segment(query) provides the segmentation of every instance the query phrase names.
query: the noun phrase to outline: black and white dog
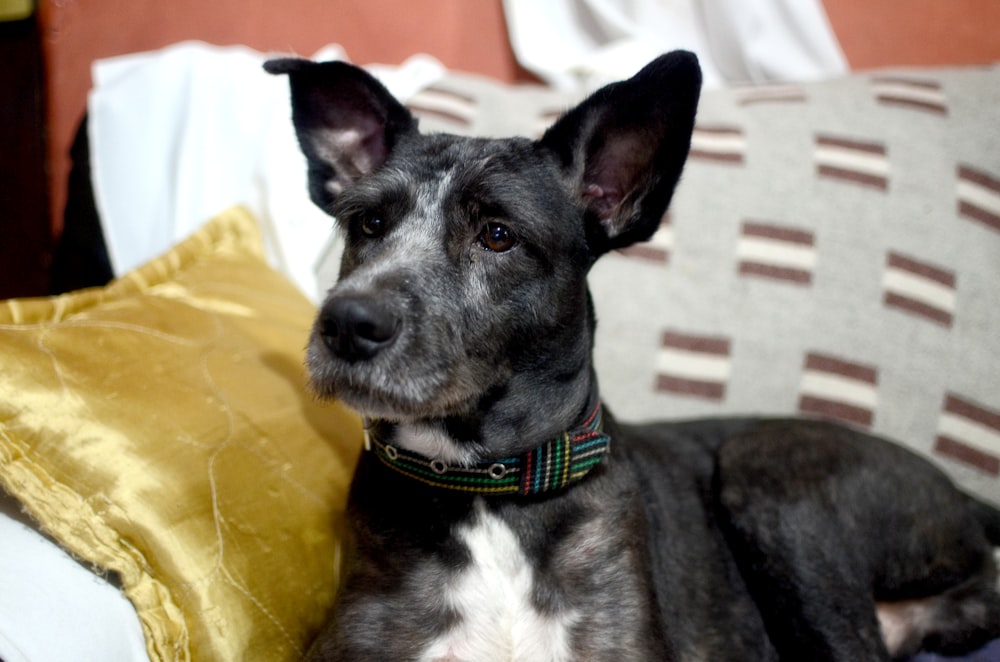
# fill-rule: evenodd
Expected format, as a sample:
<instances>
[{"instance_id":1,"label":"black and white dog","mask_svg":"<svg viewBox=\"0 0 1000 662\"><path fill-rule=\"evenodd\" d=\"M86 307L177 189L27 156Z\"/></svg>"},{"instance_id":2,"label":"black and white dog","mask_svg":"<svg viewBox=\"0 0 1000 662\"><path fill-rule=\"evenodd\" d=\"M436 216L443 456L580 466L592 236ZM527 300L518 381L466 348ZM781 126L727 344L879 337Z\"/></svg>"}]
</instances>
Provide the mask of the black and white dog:
<instances>
[{"instance_id":1,"label":"black and white dog","mask_svg":"<svg viewBox=\"0 0 1000 662\"><path fill-rule=\"evenodd\" d=\"M602 407L591 357L595 322L586 282L588 269L606 252L649 238L663 217L687 156L700 89L700 71L694 55L677 52L660 57L629 80L605 87L567 113L538 140L421 135L411 114L373 78L353 65L284 59L267 62L267 71L290 75L295 127L308 162L311 197L335 217L348 239L339 279L320 311L306 356L316 392L348 402L369 418L368 440L352 485L348 512L353 552L330 624L312 648L313 659L398 661L763 660L886 660L928 649L960 653L1000 635L1000 606L991 544L1000 544L1000 513L958 492L938 470L896 445L826 423L785 420L713 420L640 426L618 425Z\"/></svg>"}]
</instances>

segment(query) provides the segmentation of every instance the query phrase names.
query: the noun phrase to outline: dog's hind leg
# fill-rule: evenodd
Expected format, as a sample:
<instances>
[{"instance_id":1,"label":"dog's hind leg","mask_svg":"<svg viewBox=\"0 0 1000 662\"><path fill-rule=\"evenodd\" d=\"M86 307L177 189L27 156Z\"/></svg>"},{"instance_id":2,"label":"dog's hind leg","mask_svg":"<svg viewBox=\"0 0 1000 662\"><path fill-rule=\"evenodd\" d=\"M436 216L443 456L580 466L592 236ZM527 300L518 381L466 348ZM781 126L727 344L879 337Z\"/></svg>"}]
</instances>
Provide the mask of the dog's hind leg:
<instances>
[{"instance_id":1,"label":"dog's hind leg","mask_svg":"<svg viewBox=\"0 0 1000 662\"><path fill-rule=\"evenodd\" d=\"M883 440L824 423L772 421L726 442L719 451L716 478L719 522L782 659L886 660L916 648L967 652L996 635L1000 612L992 554L989 509L979 513L940 471L921 458ZM875 602L885 603L879 618Z\"/></svg>"},{"instance_id":2,"label":"dog's hind leg","mask_svg":"<svg viewBox=\"0 0 1000 662\"><path fill-rule=\"evenodd\" d=\"M719 512L719 519L747 586L761 613L768 635L782 660L825 660L841 662L889 661L891 657L884 641L862 556L850 539L832 525L827 531L813 525L828 515L816 501L805 499L793 505L764 504L758 501L746 511L732 502Z\"/></svg>"}]
</instances>

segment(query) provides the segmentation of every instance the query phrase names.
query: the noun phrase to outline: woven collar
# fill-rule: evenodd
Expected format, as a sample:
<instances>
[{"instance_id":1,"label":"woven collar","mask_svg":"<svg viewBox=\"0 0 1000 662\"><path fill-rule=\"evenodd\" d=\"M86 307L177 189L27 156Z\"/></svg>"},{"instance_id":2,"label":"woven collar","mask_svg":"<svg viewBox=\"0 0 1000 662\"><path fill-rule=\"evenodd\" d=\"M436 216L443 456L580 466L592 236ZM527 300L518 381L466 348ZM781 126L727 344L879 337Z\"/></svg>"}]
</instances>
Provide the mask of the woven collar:
<instances>
[{"instance_id":1,"label":"woven collar","mask_svg":"<svg viewBox=\"0 0 1000 662\"><path fill-rule=\"evenodd\" d=\"M610 450L610 437L602 432L602 407L598 400L581 425L519 456L465 466L450 467L442 460L429 458L382 442L367 428L365 432L365 448L373 452L382 463L405 476L431 486L462 492L489 495L533 495L558 490L581 479L603 460Z\"/></svg>"}]
</instances>

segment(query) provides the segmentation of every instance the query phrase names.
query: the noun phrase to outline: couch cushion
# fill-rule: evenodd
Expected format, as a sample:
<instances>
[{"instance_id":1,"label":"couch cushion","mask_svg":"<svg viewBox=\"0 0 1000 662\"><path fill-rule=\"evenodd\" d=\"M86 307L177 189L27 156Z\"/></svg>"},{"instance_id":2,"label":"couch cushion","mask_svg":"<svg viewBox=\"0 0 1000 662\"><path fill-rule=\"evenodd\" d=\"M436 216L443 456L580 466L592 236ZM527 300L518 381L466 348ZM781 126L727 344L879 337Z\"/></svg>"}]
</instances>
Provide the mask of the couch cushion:
<instances>
[{"instance_id":1,"label":"couch cushion","mask_svg":"<svg viewBox=\"0 0 1000 662\"><path fill-rule=\"evenodd\" d=\"M598 263L592 278L599 319L596 357L605 395L617 414L631 419L712 416L737 413L790 414L834 419L896 439L937 461L964 485L1000 505L1000 129L995 110L1000 102L1000 67L873 72L814 84L709 91L703 96L690 157L671 209L654 241Z\"/></svg>"}]
</instances>

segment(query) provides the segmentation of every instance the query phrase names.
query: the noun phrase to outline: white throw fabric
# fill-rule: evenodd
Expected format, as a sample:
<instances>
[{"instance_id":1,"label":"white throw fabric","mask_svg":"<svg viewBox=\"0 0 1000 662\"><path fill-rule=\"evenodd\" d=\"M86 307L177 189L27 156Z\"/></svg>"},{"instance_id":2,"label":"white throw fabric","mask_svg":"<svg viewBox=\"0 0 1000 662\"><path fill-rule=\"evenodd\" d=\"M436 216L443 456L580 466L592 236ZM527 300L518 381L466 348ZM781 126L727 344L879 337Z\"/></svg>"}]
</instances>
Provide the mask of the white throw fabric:
<instances>
[{"instance_id":1,"label":"white throw fabric","mask_svg":"<svg viewBox=\"0 0 1000 662\"><path fill-rule=\"evenodd\" d=\"M95 84L89 99L92 176L97 207L115 274L121 274L166 251L218 212L237 203L248 207L262 223L271 260L313 300L319 297L312 268L329 237L332 220L308 200L305 165L291 125L288 78L266 74L261 67L267 55L242 47L221 48L188 41L157 52L128 55L96 62L92 70ZM444 68L429 56L415 56L399 67L372 67L373 71L398 98L405 99L443 75ZM343 59L343 51L330 46L316 55L317 60Z\"/></svg>"},{"instance_id":2,"label":"white throw fabric","mask_svg":"<svg viewBox=\"0 0 1000 662\"><path fill-rule=\"evenodd\" d=\"M695 51L701 60L707 87L716 87L726 83L813 80L845 73L848 67L819 0L545 0L503 0L512 44L521 64L551 84L564 89L589 88L630 75L655 56L667 50L681 48Z\"/></svg>"},{"instance_id":3,"label":"white throw fabric","mask_svg":"<svg viewBox=\"0 0 1000 662\"><path fill-rule=\"evenodd\" d=\"M51 662L108 661L127 662L148 660L142 630L136 613L130 602L114 587L79 564L58 547L33 530L0 512L0 651L0 658L6 662Z\"/></svg>"}]
</instances>

